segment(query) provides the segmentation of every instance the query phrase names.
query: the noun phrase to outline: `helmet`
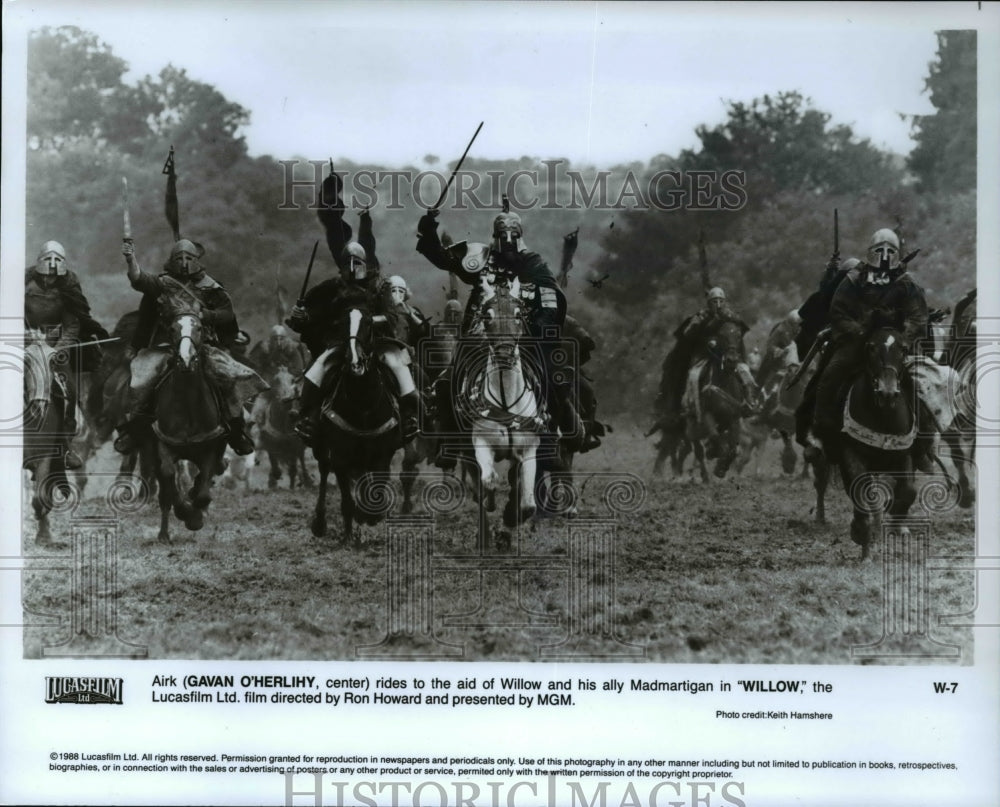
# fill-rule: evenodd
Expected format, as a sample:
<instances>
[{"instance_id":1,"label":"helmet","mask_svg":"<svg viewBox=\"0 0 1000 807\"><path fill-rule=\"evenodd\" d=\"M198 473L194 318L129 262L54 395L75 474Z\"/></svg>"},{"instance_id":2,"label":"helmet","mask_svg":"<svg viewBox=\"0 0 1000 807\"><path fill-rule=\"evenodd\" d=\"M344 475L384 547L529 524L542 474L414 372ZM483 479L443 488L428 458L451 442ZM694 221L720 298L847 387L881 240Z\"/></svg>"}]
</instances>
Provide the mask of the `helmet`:
<instances>
[{"instance_id":1,"label":"helmet","mask_svg":"<svg viewBox=\"0 0 1000 807\"><path fill-rule=\"evenodd\" d=\"M522 226L520 217L515 213L500 213L494 220L493 227L493 234L494 246L497 251L510 253L519 251L521 247L520 241L522 234Z\"/></svg>"},{"instance_id":2,"label":"helmet","mask_svg":"<svg viewBox=\"0 0 1000 807\"><path fill-rule=\"evenodd\" d=\"M724 290L720 287L713 287L707 292L706 297L707 301L711 301L715 299L723 300L727 299Z\"/></svg>"},{"instance_id":3,"label":"helmet","mask_svg":"<svg viewBox=\"0 0 1000 807\"><path fill-rule=\"evenodd\" d=\"M39 274L51 276L60 276L66 274L65 263L66 259L65 250L59 242L51 240L42 244L36 262L35 269Z\"/></svg>"},{"instance_id":4,"label":"helmet","mask_svg":"<svg viewBox=\"0 0 1000 807\"><path fill-rule=\"evenodd\" d=\"M271 335L278 338L282 337L286 337L288 334L287 329L282 325L278 324L271 327Z\"/></svg>"},{"instance_id":5,"label":"helmet","mask_svg":"<svg viewBox=\"0 0 1000 807\"><path fill-rule=\"evenodd\" d=\"M897 234L889 228L883 228L874 232L870 240L867 255L867 262L870 267L875 268L882 272L893 270L899 267L900 251L900 243Z\"/></svg>"},{"instance_id":6,"label":"helmet","mask_svg":"<svg viewBox=\"0 0 1000 807\"><path fill-rule=\"evenodd\" d=\"M388 287L393 303L400 304L408 300L411 296L408 288L405 279L398 275L394 275L388 278Z\"/></svg>"},{"instance_id":7,"label":"helmet","mask_svg":"<svg viewBox=\"0 0 1000 807\"><path fill-rule=\"evenodd\" d=\"M461 322L463 315L463 310L460 302L456 299L451 299L446 302L443 320L445 324L457 325Z\"/></svg>"},{"instance_id":8,"label":"helmet","mask_svg":"<svg viewBox=\"0 0 1000 807\"><path fill-rule=\"evenodd\" d=\"M363 281L368 278L368 265L367 256L364 247L356 241L350 241L345 246L341 254L342 273L352 280Z\"/></svg>"},{"instance_id":9,"label":"helmet","mask_svg":"<svg viewBox=\"0 0 1000 807\"><path fill-rule=\"evenodd\" d=\"M180 239L172 246L167 265L167 270L170 274L180 277L191 277L201 272L200 258L203 253L195 243L187 239Z\"/></svg>"}]
</instances>

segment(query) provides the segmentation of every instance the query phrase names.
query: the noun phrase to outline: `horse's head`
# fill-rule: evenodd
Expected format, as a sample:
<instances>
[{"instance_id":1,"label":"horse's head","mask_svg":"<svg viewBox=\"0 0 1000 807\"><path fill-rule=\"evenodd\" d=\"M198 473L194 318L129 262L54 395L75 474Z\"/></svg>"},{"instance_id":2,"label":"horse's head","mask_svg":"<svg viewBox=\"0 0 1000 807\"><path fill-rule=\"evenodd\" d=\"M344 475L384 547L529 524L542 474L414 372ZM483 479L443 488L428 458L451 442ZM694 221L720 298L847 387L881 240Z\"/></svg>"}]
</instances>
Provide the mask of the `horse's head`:
<instances>
[{"instance_id":1,"label":"horse's head","mask_svg":"<svg viewBox=\"0 0 1000 807\"><path fill-rule=\"evenodd\" d=\"M733 322L725 322L719 327L710 344L712 354L719 358L722 369L726 372L733 372L741 361L742 353L742 341L743 337L742 330L738 324Z\"/></svg>"},{"instance_id":2,"label":"horse's head","mask_svg":"<svg viewBox=\"0 0 1000 807\"><path fill-rule=\"evenodd\" d=\"M371 346L373 331L373 321L371 316L359 309L355 308L350 310L348 324L348 356L350 371L356 376L362 376L367 372L371 353Z\"/></svg>"},{"instance_id":3,"label":"horse's head","mask_svg":"<svg viewBox=\"0 0 1000 807\"><path fill-rule=\"evenodd\" d=\"M170 328L171 338L175 356L181 368L188 371L194 370L197 366L199 359L199 353L203 337L201 316L199 311L178 309L173 315Z\"/></svg>"},{"instance_id":4,"label":"horse's head","mask_svg":"<svg viewBox=\"0 0 1000 807\"><path fill-rule=\"evenodd\" d=\"M512 292L510 285L505 282L499 282L494 288L494 294L486 303L483 314L484 331L493 349L499 369L512 369L518 358L517 340L526 332L525 324L519 300Z\"/></svg>"},{"instance_id":5,"label":"horse's head","mask_svg":"<svg viewBox=\"0 0 1000 807\"><path fill-rule=\"evenodd\" d=\"M901 392L901 378L904 372L904 361L908 352L899 331L893 328L879 327L874 330L866 342L864 356L865 372L871 384L877 403L882 406L894 404Z\"/></svg>"},{"instance_id":6,"label":"horse's head","mask_svg":"<svg viewBox=\"0 0 1000 807\"><path fill-rule=\"evenodd\" d=\"M280 364L274 372L270 380L271 395L276 399L284 403L293 403L299 396L301 383L286 366Z\"/></svg>"}]
</instances>

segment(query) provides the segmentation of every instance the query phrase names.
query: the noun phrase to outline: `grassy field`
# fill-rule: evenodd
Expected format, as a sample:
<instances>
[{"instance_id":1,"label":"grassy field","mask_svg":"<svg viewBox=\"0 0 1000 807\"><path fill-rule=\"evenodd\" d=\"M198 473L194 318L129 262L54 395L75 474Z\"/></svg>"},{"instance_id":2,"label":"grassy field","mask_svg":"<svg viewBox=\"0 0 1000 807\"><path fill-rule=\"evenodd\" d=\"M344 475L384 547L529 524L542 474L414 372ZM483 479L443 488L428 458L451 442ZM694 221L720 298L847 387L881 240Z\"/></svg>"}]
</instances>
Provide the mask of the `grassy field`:
<instances>
[{"instance_id":1,"label":"grassy field","mask_svg":"<svg viewBox=\"0 0 1000 807\"><path fill-rule=\"evenodd\" d=\"M155 543L160 514L155 502L121 518L118 530L117 591L113 593L119 638L147 647L149 658L208 659L352 659L390 636L377 652L407 657L443 656L479 660L532 660L570 651L574 658L689 663L943 663L925 654L937 646L897 627L871 656L852 655L852 647L880 642L885 614L897 607L888 597L884 569L896 570L904 560L877 545L870 561L859 563L859 548L848 540L849 505L839 483L828 491L828 526L814 524L811 480L781 474L774 442L761 458L760 471L704 485L690 479L652 478L653 446L638 428L620 424L602 448L579 459L580 516L537 520L516 534L512 552L503 556L490 544L486 558L474 558L478 531L472 501L434 518L425 553L401 568L388 554L385 526L362 528L363 548L343 547L335 537L313 539L307 525L315 498L312 491L267 490L266 467L252 469L250 490L217 488L204 529L192 534L174 521L172 546ZM937 616L967 613L974 607L973 572L946 570L940 558L971 557L975 548L973 511L916 505L910 514L930 525L930 569L923 587L918 566L909 567L921 586L915 603L929 623L931 640L960 649L951 663L972 663L971 629L937 625ZM24 655L35 657L70 631L71 550L38 550L30 510L26 506L24 552L31 559L23 577L24 605L30 626L24 632ZM53 515L54 533L67 542L73 518L110 513L102 492L108 479L96 478L75 512ZM613 514L602 491L611 475L632 475L631 501ZM429 591L427 614L408 613L402 630L388 603L392 596L412 597ZM115 458L107 446L96 459L97 468L111 472ZM340 529L335 484L330 495L331 528ZM420 485L440 478L440 471L425 468ZM597 545L570 534L602 534Z\"/></svg>"}]
</instances>

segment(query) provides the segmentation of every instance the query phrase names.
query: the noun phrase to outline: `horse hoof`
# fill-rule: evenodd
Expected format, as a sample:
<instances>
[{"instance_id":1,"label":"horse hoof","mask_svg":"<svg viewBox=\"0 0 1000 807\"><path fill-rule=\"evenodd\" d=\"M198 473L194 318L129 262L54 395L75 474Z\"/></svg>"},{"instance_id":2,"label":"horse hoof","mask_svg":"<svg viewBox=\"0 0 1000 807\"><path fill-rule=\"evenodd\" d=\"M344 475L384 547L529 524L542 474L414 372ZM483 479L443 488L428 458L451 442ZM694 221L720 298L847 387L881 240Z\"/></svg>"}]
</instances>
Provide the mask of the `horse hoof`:
<instances>
[{"instance_id":1,"label":"horse hoof","mask_svg":"<svg viewBox=\"0 0 1000 807\"><path fill-rule=\"evenodd\" d=\"M325 518L317 516L311 520L310 527L313 536L318 538L326 536L327 526Z\"/></svg>"},{"instance_id":2,"label":"horse hoof","mask_svg":"<svg viewBox=\"0 0 1000 807\"><path fill-rule=\"evenodd\" d=\"M164 531L157 534L157 541L160 543L170 544L171 542L170 538L169 533Z\"/></svg>"},{"instance_id":3,"label":"horse hoof","mask_svg":"<svg viewBox=\"0 0 1000 807\"><path fill-rule=\"evenodd\" d=\"M497 531L495 538L495 544L497 551L506 553L510 551L512 547L512 535L507 529L502 529Z\"/></svg>"},{"instance_id":4,"label":"horse hoof","mask_svg":"<svg viewBox=\"0 0 1000 807\"><path fill-rule=\"evenodd\" d=\"M409 501L404 501L401 506L401 514L406 515L412 513L413 509L413 504Z\"/></svg>"},{"instance_id":5,"label":"horse hoof","mask_svg":"<svg viewBox=\"0 0 1000 807\"><path fill-rule=\"evenodd\" d=\"M964 492L959 499L959 508L968 509L973 507L975 503L975 494L972 492Z\"/></svg>"},{"instance_id":6,"label":"horse hoof","mask_svg":"<svg viewBox=\"0 0 1000 807\"><path fill-rule=\"evenodd\" d=\"M188 530L195 531L200 530L204 524L204 517L201 511L195 511L191 516L191 517L184 521L185 526Z\"/></svg>"}]
</instances>

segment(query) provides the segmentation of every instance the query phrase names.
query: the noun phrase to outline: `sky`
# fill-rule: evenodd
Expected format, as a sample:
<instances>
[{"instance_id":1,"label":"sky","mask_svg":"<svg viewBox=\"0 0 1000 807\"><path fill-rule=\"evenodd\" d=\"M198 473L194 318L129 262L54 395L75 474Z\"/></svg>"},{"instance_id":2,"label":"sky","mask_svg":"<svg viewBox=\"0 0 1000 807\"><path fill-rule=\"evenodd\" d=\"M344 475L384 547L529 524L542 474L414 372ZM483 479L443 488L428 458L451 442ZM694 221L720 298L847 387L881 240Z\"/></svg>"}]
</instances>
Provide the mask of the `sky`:
<instances>
[{"instance_id":1,"label":"sky","mask_svg":"<svg viewBox=\"0 0 1000 807\"><path fill-rule=\"evenodd\" d=\"M486 122L472 153L482 158L565 157L577 163L611 166L697 146L695 126L723 122L726 100L744 101L783 90L797 90L873 144L905 155L913 147L908 116L934 112L924 89L929 64L936 56L935 29L975 24L975 4L815 4L733 5L729 4L487 3L171 3L22 4L16 0L4 12L27 29L44 25L74 24L98 34L130 67L130 83L173 62L251 111L252 122L245 132L251 154L322 159L328 156L381 165L418 164L427 153L455 160L480 121Z\"/></svg>"}]
</instances>

